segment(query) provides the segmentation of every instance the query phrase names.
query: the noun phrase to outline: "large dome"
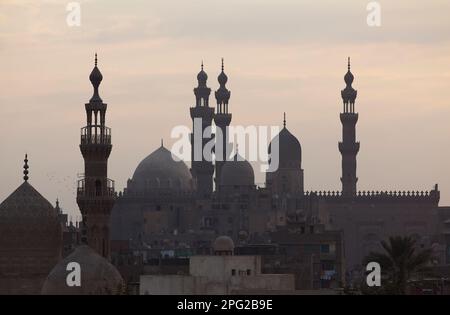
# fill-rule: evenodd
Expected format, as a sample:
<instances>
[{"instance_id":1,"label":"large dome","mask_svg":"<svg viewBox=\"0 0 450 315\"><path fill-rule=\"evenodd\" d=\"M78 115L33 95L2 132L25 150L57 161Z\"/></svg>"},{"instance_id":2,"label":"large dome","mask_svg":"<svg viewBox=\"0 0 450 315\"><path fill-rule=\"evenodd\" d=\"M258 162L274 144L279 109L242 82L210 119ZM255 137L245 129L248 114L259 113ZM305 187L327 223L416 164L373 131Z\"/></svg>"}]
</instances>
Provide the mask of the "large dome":
<instances>
[{"instance_id":1,"label":"large dome","mask_svg":"<svg viewBox=\"0 0 450 315\"><path fill-rule=\"evenodd\" d=\"M47 278L42 289L42 294L47 295L109 295L122 294L124 283L122 278L117 269L104 258L97 253L90 247L85 244L76 248L74 252L56 265L50 273ZM69 287L66 282L68 274L67 267L70 262L79 263L81 271L81 286L73 286Z\"/></svg>"},{"instance_id":2,"label":"large dome","mask_svg":"<svg viewBox=\"0 0 450 315\"><path fill-rule=\"evenodd\" d=\"M186 164L182 161L175 161L172 156L172 153L164 147L161 146L142 161L136 169L132 179L128 186L128 190L131 192L145 193L146 192L171 191L181 193L193 191L193 183L192 176Z\"/></svg>"},{"instance_id":3,"label":"large dome","mask_svg":"<svg viewBox=\"0 0 450 315\"><path fill-rule=\"evenodd\" d=\"M16 294L38 294L46 276L61 257L62 239L62 227L56 209L38 192L26 181L0 205L0 293L10 285L12 290L17 290ZM7 279L13 279L12 283Z\"/></svg>"},{"instance_id":4,"label":"large dome","mask_svg":"<svg viewBox=\"0 0 450 315\"><path fill-rule=\"evenodd\" d=\"M269 146L269 156L273 161L272 152L272 147L279 146L279 166L284 167L300 167L301 165L302 152L300 143L296 137L290 133L285 126L280 132L271 142Z\"/></svg>"},{"instance_id":5,"label":"large dome","mask_svg":"<svg viewBox=\"0 0 450 315\"><path fill-rule=\"evenodd\" d=\"M220 186L255 186L255 180L254 171L250 163L241 157L236 154L233 160L227 161L223 166L221 171Z\"/></svg>"}]
</instances>

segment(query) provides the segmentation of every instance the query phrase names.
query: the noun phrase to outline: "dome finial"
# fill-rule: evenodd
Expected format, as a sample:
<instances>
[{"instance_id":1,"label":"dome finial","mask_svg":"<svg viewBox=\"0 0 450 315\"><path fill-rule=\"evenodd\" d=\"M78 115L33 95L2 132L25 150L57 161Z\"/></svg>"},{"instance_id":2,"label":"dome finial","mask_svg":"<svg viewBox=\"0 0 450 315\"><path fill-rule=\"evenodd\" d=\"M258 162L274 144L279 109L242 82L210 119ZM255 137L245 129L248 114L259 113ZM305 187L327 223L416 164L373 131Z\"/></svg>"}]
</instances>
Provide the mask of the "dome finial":
<instances>
[{"instance_id":1,"label":"dome finial","mask_svg":"<svg viewBox=\"0 0 450 315\"><path fill-rule=\"evenodd\" d=\"M162 137L161 140L161 147L164 147L164 141Z\"/></svg>"},{"instance_id":2,"label":"dome finial","mask_svg":"<svg viewBox=\"0 0 450 315\"><path fill-rule=\"evenodd\" d=\"M56 203L55 210L59 213L57 214L62 214L62 210L61 210L59 202L59 198L56 199Z\"/></svg>"},{"instance_id":3,"label":"dome finial","mask_svg":"<svg viewBox=\"0 0 450 315\"><path fill-rule=\"evenodd\" d=\"M284 112L283 126L286 127L286 112Z\"/></svg>"},{"instance_id":4,"label":"dome finial","mask_svg":"<svg viewBox=\"0 0 450 315\"><path fill-rule=\"evenodd\" d=\"M27 154L25 154L24 165L24 172L23 170L24 178L23 176L24 181L28 181L29 177L28 176L29 173L28 168L29 170L28 162L28 158Z\"/></svg>"},{"instance_id":5,"label":"dome finial","mask_svg":"<svg viewBox=\"0 0 450 315\"><path fill-rule=\"evenodd\" d=\"M97 67L98 62L97 53L96 51L95 56L95 67Z\"/></svg>"}]
</instances>

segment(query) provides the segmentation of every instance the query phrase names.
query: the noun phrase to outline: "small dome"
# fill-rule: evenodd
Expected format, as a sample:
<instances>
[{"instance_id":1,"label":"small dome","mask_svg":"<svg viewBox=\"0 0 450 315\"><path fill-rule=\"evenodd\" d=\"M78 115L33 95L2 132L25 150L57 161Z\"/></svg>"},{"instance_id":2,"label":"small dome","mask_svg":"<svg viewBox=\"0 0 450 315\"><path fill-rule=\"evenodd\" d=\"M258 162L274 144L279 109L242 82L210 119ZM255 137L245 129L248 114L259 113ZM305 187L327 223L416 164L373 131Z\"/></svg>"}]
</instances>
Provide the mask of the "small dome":
<instances>
[{"instance_id":1,"label":"small dome","mask_svg":"<svg viewBox=\"0 0 450 315\"><path fill-rule=\"evenodd\" d=\"M199 72L197 76L197 81L198 79L199 83L205 83L205 85L208 78L208 77L207 73L204 71L203 62L201 66L201 71Z\"/></svg>"},{"instance_id":2,"label":"small dome","mask_svg":"<svg viewBox=\"0 0 450 315\"><path fill-rule=\"evenodd\" d=\"M271 142L269 146L269 155L272 160L272 146L278 145L279 149L279 166L301 166L302 151L300 143L296 137L290 133L285 126L281 131Z\"/></svg>"},{"instance_id":3,"label":"small dome","mask_svg":"<svg viewBox=\"0 0 450 315\"><path fill-rule=\"evenodd\" d=\"M112 295L121 294L124 286L123 280L117 269L104 258L97 253L90 247L83 245L76 248L74 252L56 265L50 273L47 278L42 289L42 295ZM68 274L67 267L70 262L75 262L79 264L81 271L81 286L75 286L69 287L66 282Z\"/></svg>"},{"instance_id":4,"label":"small dome","mask_svg":"<svg viewBox=\"0 0 450 315\"><path fill-rule=\"evenodd\" d=\"M98 87L103 79L103 77L100 71L96 65L91 72L89 78L92 84L93 85Z\"/></svg>"},{"instance_id":5,"label":"small dome","mask_svg":"<svg viewBox=\"0 0 450 315\"><path fill-rule=\"evenodd\" d=\"M215 254L228 253L233 253L234 249L234 243L232 239L230 237L226 236L220 236L214 241L213 248Z\"/></svg>"},{"instance_id":6,"label":"small dome","mask_svg":"<svg viewBox=\"0 0 450 315\"><path fill-rule=\"evenodd\" d=\"M348 85L346 86L351 86L354 80L354 77L350 70L348 70L344 77L345 83Z\"/></svg>"},{"instance_id":7,"label":"small dome","mask_svg":"<svg viewBox=\"0 0 450 315\"><path fill-rule=\"evenodd\" d=\"M232 159L234 160L226 161L222 168L221 172L220 185L223 186L255 186L255 178L254 171L250 163L241 157L237 155Z\"/></svg>"},{"instance_id":8,"label":"small dome","mask_svg":"<svg viewBox=\"0 0 450 315\"><path fill-rule=\"evenodd\" d=\"M135 192L156 192L162 190L171 191L180 193L193 191L192 176L186 164L182 161L175 161L172 156L172 153L164 147L162 146L145 158L138 166L135 171L128 190Z\"/></svg>"},{"instance_id":9,"label":"small dome","mask_svg":"<svg viewBox=\"0 0 450 315\"><path fill-rule=\"evenodd\" d=\"M227 83L228 79L227 75L226 75L223 70L219 75L218 77L218 81L220 85L224 86Z\"/></svg>"}]
</instances>

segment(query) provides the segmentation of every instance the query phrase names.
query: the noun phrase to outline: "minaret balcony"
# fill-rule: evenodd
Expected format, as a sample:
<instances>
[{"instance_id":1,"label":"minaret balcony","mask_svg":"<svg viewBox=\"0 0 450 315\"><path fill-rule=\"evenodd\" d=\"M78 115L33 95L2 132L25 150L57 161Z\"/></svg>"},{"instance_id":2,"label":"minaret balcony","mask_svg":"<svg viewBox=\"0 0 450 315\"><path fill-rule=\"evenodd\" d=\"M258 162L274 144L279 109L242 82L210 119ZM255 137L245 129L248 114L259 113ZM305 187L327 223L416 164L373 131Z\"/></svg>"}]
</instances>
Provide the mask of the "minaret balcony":
<instances>
[{"instance_id":1,"label":"minaret balcony","mask_svg":"<svg viewBox=\"0 0 450 315\"><path fill-rule=\"evenodd\" d=\"M339 150L341 153L350 154L355 154L359 152L360 146L360 142L339 142L338 147L339 145Z\"/></svg>"},{"instance_id":2,"label":"minaret balcony","mask_svg":"<svg viewBox=\"0 0 450 315\"><path fill-rule=\"evenodd\" d=\"M113 198L116 196L115 187L115 182L110 179L106 179L106 181L96 180L89 181L85 178L78 181L77 190L77 198L95 199L102 198Z\"/></svg>"},{"instance_id":3,"label":"minaret balcony","mask_svg":"<svg viewBox=\"0 0 450 315\"><path fill-rule=\"evenodd\" d=\"M97 144L104 145L111 145L111 129L105 126L97 125L91 125L81 129L81 145Z\"/></svg>"}]
</instances>

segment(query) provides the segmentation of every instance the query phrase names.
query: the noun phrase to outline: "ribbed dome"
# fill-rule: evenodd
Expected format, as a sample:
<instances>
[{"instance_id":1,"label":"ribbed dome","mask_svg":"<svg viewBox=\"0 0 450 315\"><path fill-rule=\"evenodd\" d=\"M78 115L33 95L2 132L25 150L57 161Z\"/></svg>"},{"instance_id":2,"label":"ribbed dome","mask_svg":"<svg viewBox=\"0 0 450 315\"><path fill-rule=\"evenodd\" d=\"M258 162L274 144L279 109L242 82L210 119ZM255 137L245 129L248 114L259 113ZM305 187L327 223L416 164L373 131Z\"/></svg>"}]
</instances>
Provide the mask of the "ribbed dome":
<instances>
[{"instance_id":1,"label":"ribbed dome","mask_svg":"<svg viewBox=\"0 0 450 315\"><path fill-rule=\"evenodd\" d=\"M290 133L285 126L281 131L271 142L269 146L269 155L272 160L272 146L279 145L279 165L284 167L297 166L301 166L302 151L300 143L296 137Z\"/></svg>"},{"instance_id":2,"label":"ribbed dome","mask_svg":"<svg viewBox=\"0 0 450 315\"><path fill-rule=\"evenodd\" d=\"M223 165L221 172L220 185L223 186L255 186L255 180L254 171L250 163L237 155L232 160L228 161Z\"/></svg>"},{"instance_id":3,"label":"ribbed dome","mask_svg":"<svg viewBox=\"0 0 450 315\"><path fill-rule=\"evenodd\" d=\"M53 206L26 181L0 205L0 282L7 283L4 279L13 276L17 279L37 279L27 283L23 282L24 293L38 294L42 285L41 281L38 289L39 278L43 281L49 272L61 257L62 239L62 229L57 212Z\"/></svg>"},{"instance_id":4,"label":"ribbed dome","mask_svg":"<svg viewBox=\"0 0 450 315\"><path fill-rule=\"evenodd\" d=\"M182 161L175 161L172 156L172 153L164 147L161 146L142 161L138 166L133 176L129 190L135 192L156 192L160 190L168 190L176 192L190 192L193 190L192 183L192 176L186 164Z\"/></svg>"},{"instance_id":5,"label":"ribbed dome","mask_svg":"<svg viewBox=\"0 0 450 315\"><path fill-rule=\"evenodd\" d=\"M42 289L42 294L47 295L113 295L122 293L124 283L122 278L117 269L104 258L98 254L90 247L85 244L76 248L74 252L56 265L50 273L47 278ZM81 273L81 286L75 286L69 287L66 282L69 271L67 271L67 265L72 262L76 262L80 265Z\"/></svg>"}]
</instances>

